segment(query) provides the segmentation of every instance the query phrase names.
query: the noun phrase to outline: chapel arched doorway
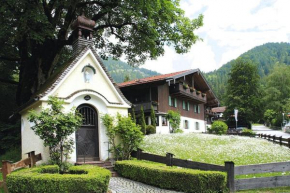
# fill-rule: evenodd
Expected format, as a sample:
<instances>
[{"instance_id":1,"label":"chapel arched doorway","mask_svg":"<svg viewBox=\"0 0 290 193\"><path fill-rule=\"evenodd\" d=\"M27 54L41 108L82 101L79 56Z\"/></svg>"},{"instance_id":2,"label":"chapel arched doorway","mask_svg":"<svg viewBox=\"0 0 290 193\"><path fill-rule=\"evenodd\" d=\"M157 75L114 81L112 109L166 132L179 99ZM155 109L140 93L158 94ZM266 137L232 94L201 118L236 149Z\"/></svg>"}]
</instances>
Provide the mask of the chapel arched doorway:
<instances>
[{"instance_id":1,"label":"chapel arched doorway","mask_svg":"<svg viewBox=\"0 0 290 193\"><path fill-rule=\"evenodd\" d=\"M77 110L81 113L83 117L83 121L81 126L76 133L76 146L77 162L84 162L95 161L99 160L99 146L98 125L98 116L97 112L94 107L90 106L92 105L83 104L78 107Z\"/></svg>"}]
</instances>

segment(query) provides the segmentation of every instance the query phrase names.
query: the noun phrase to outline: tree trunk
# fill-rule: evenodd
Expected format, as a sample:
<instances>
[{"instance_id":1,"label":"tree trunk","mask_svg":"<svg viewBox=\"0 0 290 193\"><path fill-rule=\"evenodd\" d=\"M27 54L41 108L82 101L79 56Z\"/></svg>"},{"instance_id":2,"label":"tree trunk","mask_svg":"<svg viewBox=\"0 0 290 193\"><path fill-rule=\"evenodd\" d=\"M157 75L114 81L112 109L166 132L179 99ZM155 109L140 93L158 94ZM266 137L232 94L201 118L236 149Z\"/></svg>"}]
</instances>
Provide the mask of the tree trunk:
<instances>
[{"instance_id":1,"label":"tree trunk","mask_svg":"<svg viewBox=\"0 0 290 193\"><path fill-rule=\"evenodd\" d=\"M21 48L20 53L23 54L21 58L25 58L20 62L21 69L20 67L19 82L16 97L18 105L21 105L28 101L31 97L45 82L52 74L54 68L57 63L59 58L59 54L64 45L60 45L56 40L46 40L43 44L39 44L35 45L31 52L31 56L29 58L29 51L28 47L25 42L19 47Z\"/></svg>"}]
</instances>

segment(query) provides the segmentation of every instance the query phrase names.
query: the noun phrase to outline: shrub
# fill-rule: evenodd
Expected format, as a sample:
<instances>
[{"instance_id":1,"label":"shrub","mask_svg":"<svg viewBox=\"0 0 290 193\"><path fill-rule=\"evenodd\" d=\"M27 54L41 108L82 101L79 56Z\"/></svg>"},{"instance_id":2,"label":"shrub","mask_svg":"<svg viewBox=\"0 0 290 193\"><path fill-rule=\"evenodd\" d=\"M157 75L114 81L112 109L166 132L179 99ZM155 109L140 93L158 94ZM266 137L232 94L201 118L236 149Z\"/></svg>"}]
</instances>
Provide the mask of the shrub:
<instances>
[{"instance_id":1,"label":"shrub","mask_svg":"<svg viewBox=\"0 0 290 193\"><path fill-rule=\"evenodd\" d=\"M183 133L183 130L181 129L177 129L173 131L175 132L173 133Z\"/></svg>"},{"instance_id":2,"label":"shrub","mask_svg":"<svg viewBox=\"0 0 290 193\"><path fill-rule=\"evenodd\" d=\"M120 158L123 159L129 159L130 155L133 150L138 148L139 144L141 143L143 139L143 135L140 129L140 126L136 125L133 121L130 116L123 116L119 114L115 117L108 114L103 115L101 118L106 128L106 133L109 139L109 142L111 146L110 152L111 151L113 152L116 159ZM118 138L120 140L115 140Z\"/></svg>"},{"instance_id":3,"label":"shrub","mask_svg":"<svg viewBox=\"0 0 290 193\"><path fill-rule=\"evenodd\" d=\"M214 121L211 127L211 128L208 129L209 133L212 133L220 135L225 134L227 133L228 127L223 121Z\"/></svg>"},{"instance_id":4,"label":"shrub","mask_svg":"<svg viewBox=\"0 0 290 193\"><path fill-rule=\"evenodd\" d=\"M146 129L146 133L147 135L150 134L155 134L156 132L156 127L155 127L152 125L147 125Z\"/></svg>"},{"instance_id":5,"label":"shrub","mask_svg":"<svg viewBox=\"0 0 290 193\"><path fill-rule=\"evenodd\" d=\"M43 140L45 147L49 147L49 152L51 161L55 164L59 165L62 171L65 171L66 162L73 150L74 140L69 136L77 130L82 123L82 117L80 113L76 112L73 107L68 113L64 113L64 101L54 96L50 96L48 102L50 108L44 109L39 113L34 110L29 111L29 115L28 120L36 124L30 128Z\"/></svg>"},{"instance_id":6,"label":"shrub","mask_svg":"<svg viewBox=\"0 0 290 193\"><path fill-rule=\"evenodd\" d=\"M32 168L23 169L16 171L12 173L7 176L7 186L10 193L14 193L47 192L54 193L63 192L67 192L98 193L107 191L110 178L110 171L100 167L96 166L87 165L81 166L74 166L69 169L68 174L59 174L59 166L55 165L53 166L44 166Z\"/></svg>"},{"instance_id":7,"label":"shrub","mask_svg":"<svg viewBox=\"0 0 290 193\"><path fill-rule=\"evenodd\" d=\"M257 134L255 132L250 129L243 129L242 131L242 135L247 136L253 137Z\"/></svg>"},{"instance_id":8,"label":"shrub","mask_svg":"<svg viewBox=\"0 0 290 193\"><path fill-rule=\"evenodd\" d=\"M180 113L177 111L169 110L167 113L166 117L169 121L171 127L172 129L173 134L177 128L178 129L180 127L181 117Z\"/></svg>"},{"instance_id":9,"label":"shrub","mask_svg":"<svg viewBox=\"0 0 290 193\"><path fill-rule=\"evenodd\" d=\"M162 164L144 161L136 160L130 160L125 161L117 161L115 165L115 170L121 175L130 179L156 186L161 188L177 190L178 191L193 193L202 192L204 193L209 192L220 192L225 189L226 179L225 174L221 172L204 171L188 169L173 167L169 167Z\"/></svg>"}]
</instances>

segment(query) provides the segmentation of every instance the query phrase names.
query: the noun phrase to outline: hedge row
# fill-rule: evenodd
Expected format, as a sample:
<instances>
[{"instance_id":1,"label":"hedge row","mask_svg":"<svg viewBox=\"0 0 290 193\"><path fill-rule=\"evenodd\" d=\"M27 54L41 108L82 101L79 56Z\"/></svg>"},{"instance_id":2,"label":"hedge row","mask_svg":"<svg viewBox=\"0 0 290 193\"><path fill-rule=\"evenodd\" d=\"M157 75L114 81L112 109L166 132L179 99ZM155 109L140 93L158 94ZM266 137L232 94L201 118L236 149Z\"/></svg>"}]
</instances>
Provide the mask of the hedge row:
<instances>
[{"instance_id":1,"label":"hedge row","mask_svg":"<svg viewBox=\"0 0 290 193\"><path fill-rule=\"evenodd\" d=\"M153 185L162 188L167 189L171 189L179 191L191 193L191 192L198 193L221 192L225 191L226 183L226 174L222 172L208 171L204 171L188 169L173 167L169 167L162 164L154 163L145 161L135 160L130 160L128 161L117 161L115 165L115 170L121 175L127 178L147 184Z\"/></svg>"},{"instance_id":2,"label":"hedge row","mask_svg":"<svg viewBox=\"0 0 290 193\"><path fill-rule=\"evenodd\" d=\"M103 193L107 192L109 182L111 174L109 170L96 166L86 165L81 166L74 166L70 168L68 174L59 174L59 166L44 166L32 168L22 169L18 171L12 173L7 176L7 184L9 193L49 193L60 193L64 192L75 193Z\"/></svg>"}]
</instances>

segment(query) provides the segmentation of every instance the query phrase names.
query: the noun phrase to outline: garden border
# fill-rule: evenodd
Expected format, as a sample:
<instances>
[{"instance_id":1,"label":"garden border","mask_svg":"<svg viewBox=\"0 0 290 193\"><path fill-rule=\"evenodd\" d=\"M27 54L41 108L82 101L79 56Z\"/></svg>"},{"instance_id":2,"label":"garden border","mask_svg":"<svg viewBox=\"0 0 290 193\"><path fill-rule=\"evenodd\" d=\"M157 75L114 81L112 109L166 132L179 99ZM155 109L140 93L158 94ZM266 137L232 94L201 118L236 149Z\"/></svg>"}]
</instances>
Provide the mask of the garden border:
<instances>
[{"instance_id":1,"label":"garden border","mask_svg":"<svg viewBox=\"0 0 290 193\"><path fill-rule=\"evenodd\" d=\"M165 164L168 166L177 166L186 168L203 170L210 171L219 171L227 173L227 187L230 192L234 192L238 190L243 190L260 188L279 187L286 186L290 186L290 176L279 176L259 178L243 179L236 179L235 181L235 176L238 175L251 174L260 173L281 172L290 171L290 162L281 162L264 164L250 165L239 166L235 166L234 162L230 161L226 161L224 166L186 160L181 159L173 158L174 154L170 153L166 153L166 156L163 156L146 153L143 153L143 150L137 148L137 151L132 152L131 156L135 157L139 160L146 160Z\"/></svg>"}]
</instances>

